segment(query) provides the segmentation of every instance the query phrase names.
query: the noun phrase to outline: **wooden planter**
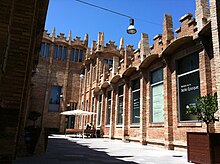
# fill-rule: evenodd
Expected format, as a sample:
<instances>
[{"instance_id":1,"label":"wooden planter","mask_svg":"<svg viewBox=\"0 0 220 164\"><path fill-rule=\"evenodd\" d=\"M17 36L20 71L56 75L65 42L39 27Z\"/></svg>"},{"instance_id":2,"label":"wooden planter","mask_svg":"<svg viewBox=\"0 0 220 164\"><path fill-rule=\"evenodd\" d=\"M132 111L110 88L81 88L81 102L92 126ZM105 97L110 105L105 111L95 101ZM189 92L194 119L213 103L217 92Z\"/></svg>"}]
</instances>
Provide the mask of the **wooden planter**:
<instances>
[{"instance_id":1,"label":"wooden planter","mask_svg":"<svg viewBox=\"0 0 220 164\"><path fill-rule=\"evenodd\" d=\"M220 133L210 133L208 136L207 133L197 132L187 132L187 148L188 162L198 163L203 164L213 164L220 163Z\"/></svg>"}]
</instances>

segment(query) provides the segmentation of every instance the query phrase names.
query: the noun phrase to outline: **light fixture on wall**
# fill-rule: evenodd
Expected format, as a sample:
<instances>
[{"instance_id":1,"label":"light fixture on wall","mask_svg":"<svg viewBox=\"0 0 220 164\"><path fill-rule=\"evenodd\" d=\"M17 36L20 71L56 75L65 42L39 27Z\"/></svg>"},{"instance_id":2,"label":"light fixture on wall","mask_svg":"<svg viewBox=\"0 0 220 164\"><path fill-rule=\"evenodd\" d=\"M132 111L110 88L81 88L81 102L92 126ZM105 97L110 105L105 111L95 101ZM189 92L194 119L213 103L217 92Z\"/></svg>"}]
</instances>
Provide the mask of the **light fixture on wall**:
<instances>
[{"instance_id":1,"label":"light fixture on wall","mask_svg":"<svg viewBox=\"0 0 220 164\"><path fill-rule=\"evenodd\" d=\"M134 19L132 18L130 18L130 24L127 30L127 33L130 34L135 34L137 31L135 27L134 26Z\"/></svg>"},{"instance_id":2,"label":"light fixture on wall","mask_svg":"<svg viewBox=\"0 0 220 164\"><path fill-rule=\"evenodd\" d=\"M63 99L63 93L60 93L60 99Z\"/></svg>"},{"instance_id":3,"label":"light fixture on wall","mask_svg":"<svg viewBox=\"0 0 220 164\"><path fill-rule=\"evenodd\" d=\"M84 75L82 74L80 74L80 79L83 80L84 79Z\"/></svg>"}]
</instances>

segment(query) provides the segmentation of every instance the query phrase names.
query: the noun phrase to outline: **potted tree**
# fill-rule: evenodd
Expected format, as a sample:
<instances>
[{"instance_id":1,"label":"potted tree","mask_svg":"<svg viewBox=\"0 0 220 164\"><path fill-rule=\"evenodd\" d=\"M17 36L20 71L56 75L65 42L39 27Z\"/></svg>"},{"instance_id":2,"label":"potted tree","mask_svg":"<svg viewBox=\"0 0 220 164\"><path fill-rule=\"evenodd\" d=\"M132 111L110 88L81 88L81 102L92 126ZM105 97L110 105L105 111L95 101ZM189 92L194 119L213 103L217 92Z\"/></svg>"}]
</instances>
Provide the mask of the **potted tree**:
<instances>
[{"instance_id":1,"label":"potted tree","mask_svg":"<svg viewBox=\"0 0 220 164\"><path fill-rule=\"evenodd\" d=\"M27 145L27 153L28 155L32 155L33 154L37 143L41 132L41 128L36 126L36 122L41 115L41 113L37 111L31 111L29 114L28 119L34 122L33 123L32 125L25 128L25 142Z\"/></svg>"},{"instance_id":2,"label":"potted tree","mask_svg":"<svg viewBox=\"0 0 220 164\"><path fill-rule=\"evenodd\" d=\"M210 133L210 125L215 123L215 121L219 121L219 119L215 117L215 113L218 109L217 97L217 93L213 94L215 95L208 94L205 96L201 96L196 99L196 103L195 104L187 105L187 113L189 114L196 115L199 121L204 122L206 125L207 132L206 133L198 132L187 132L187 146L188 160L189 162L200 163L205 163L209 164L216 163L220 163L220 134L218 133Z\"/></svg>"}]
</instances>

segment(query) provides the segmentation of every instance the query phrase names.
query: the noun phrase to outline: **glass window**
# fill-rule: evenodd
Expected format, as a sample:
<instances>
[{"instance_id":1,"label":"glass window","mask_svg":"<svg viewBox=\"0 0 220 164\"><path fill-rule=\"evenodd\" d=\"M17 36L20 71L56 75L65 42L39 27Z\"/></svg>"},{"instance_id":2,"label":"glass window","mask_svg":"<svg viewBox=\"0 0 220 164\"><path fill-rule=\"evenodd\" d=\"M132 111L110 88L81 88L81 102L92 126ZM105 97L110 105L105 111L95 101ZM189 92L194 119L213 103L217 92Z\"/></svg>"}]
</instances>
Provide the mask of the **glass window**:
<instances>
[{"instance_id":1,"label":"glass window","mask_svg":"<svg viewBox=\"0 0 220 164\"><path fill-rule=\"evenodd\" d=\"M40 56L43 57L44 56L45 44L43 41L41 44Z\"/></svg>"},{"instance_id":2,"label":"glass window","mask_svg":"<svg viewBox=\"0 0 220 164\"><path fill-rule=\"evenodd\" d=\"M57 59L58 46L59 45L55 45L54 50L54 59Z\"/></svg>"},{"instance_id":3,"label":"glass window","mask_svg":"<svg viewBox=\"0 0 220 164\"><path fill-rule=\"evenodd\" d=\"M98 120L97 125L100 126L101 124L101 118L102 104L102 95L100 95L99 98L99 102L98 115L98 119L97 122Z\"/></svg>"},{"instance_id":4,"label":"glass window","mask_svg":"<svg viewBox=\"0 0 220 164\"><path fill-rule=\"evenodd\" d=\"M74 61L74 54L75 56L74 52L75 54L75 49L73 47L72 49L70 59L70 61Z\"/></svg>"},{"instance_id":5,"label":"glass window","mask_svg":"<svg viewBox=\"0 0 220 164\"><path fill-rule=\"evenodd\" d=\"M65 46L63 49L63 56L62 57L63 61L66 61L67 59L67 48Z\"/></svg>"},{"instance_id":6,"label":"glass window","mask_svg":"<svg viewBox=\"0 0 220 164\"><path fill-rule=\"evenodd\" d=\"M108 94L107 99L107 105L106 118L106 125L110 125L110 121L111 109L111 91L107 91L109 92L106 94Z\"/></svg>"},{"instance_id":7,"label":"glass window","mask_svg":"<svg viewBox=\"0 0 220 164\"><path fill-rule=\"evenodd\" d=\"M94 97L92 97L92 112L94 112L94 105L95 101ZM93 123L93 119L94 115L92 115L91 120L92 124Z\"/></svg>"},{"instance_id":8,"label":"glass window","mask_svg":"<svg viewBox=\"0 0 220 164\"><path fill-rule=\"evenodd\" d=\"M113 60L111 59L104 59L104 64L108 64L109 66L110 69L113 65Z\"/></svg>"},{"instance_id":9,"label":"glass window","mask_svg":"<svg viewBox=\"0 0 220 164\"><path fill-rule=\"evenodd\" d=\"M109 67L110 69L113 65L113 60L111 59L109 59L108 65L109 63Z\"/></svg>"},{"instance_id":10,"label":"glass window","mask_svg":"<svg viewBox=\"0 0 220 164\"><path fill-rule=\"evenodd\" d=\"M88 111L88 100L86 100L86 111Z\"/></svg>"},{"instance_id":11,"label":"glass window","mask_svg":"<svg viewBox=\"0 0 220 164\"><path fill-rule=\"evenodd\" d=\"M83 51L81 49L80 52L79 62L82 62L83 56Z\"/></svg>"},{"instance_id":12,"label":"glass window","mask_svg":"<svg viewBox=\"0 0 220 164\"><path fill-rule=\"evenodd\" d=\"M123 87L125 86L122 85L118 87L118 104L117 119L117 124L120 125L123 123Z\"/></svg>"},{"instance_id":13,"label":"glass window","mask_svg":"<svg viewBox=\"0 0 220 164\"><path fill-rule=\"evenodd\" d=\"M97 80L96 79L96 66L94 66L93 69L93 81Z\"/></svg>"},{"instance_id":14,"label":"glass window","mask_svg":"<svg viewBox=\"0 0 220 164\"><path fill-rule=\"evenodd\" d=\"M132 121L131 119L132 123L133 124L139 124L140 122L140 79L134 79L136 80L132 80Z\"/></svg>"},{"instance_id":15,"label":"glass window","mask_svg":"<svg viewBox=\"0 0 220 164\"><path fill-rule=\"evenodd\" d=\"M50 112L59 112L60 102L61 87L59 86L51 86L50 93L49 105L48 110Z\"/></svg>"},{"instance_id":16,"label":"glass window","mask_svg":"<svg viewBox=\"0 0 220 164\"><path fill-rule=\"evenodd\" d=\"M74 50L76 51L75 54L75 62L78 62L79 54L79 50L78 49Z\"/></svg>"},{"instance_id":17,"label":"glass window","mask_svg":"<svg viewBox=\"0 0 220 164\"><path fill-rule=\"evenodd\" d=\"M180 121L184 121L197 120L197 118L196 116L187 114L186 107L189 104L194 104L196 101L196 99L199 95L200 97L200 86L199 67L199 55L197 54L192 54L177 61L177 69L178 91L179 119Z\"/></svg>"},{"instance_id":18,"label":"glass window","mask_svg":"<svg viewBox=\"0 0 220 164\"><path fill-rule=\"evenodd\" d=\"M61 60L62 56L63 47L61 46L59 46L58 55L58 60Z\"/></svg>"},{"instance_id":19,"label":"glass window","mask_svg":"<svg viewBox=\"0 0 220 164\"><path fill-rule=\"evenodd\" d=\"M163 68L161 68L151 73L151 122L154 123L160 123L164 122L164 95L163 78Z\"/></svg>"},{"instance_id":20,"label":"glass window","mask_svg":"<svg viewBox=\"0 0 220 164\"><path fill-rule=\"evenodd\" d=\"M46 49L45 56L48 57L49 57L50 48L50 44L47 43L46 45Z\"/></svg>"},{"instance_id":21,"label":"glass window","mask_svg":"<svg viewBox=\"0 0 220 164\"><path fill-rule=\"evenodd\" d=\"M179 60L177 65L177 69L178 75L194 70L199 68L199 59L198 55L194 54L190 55L189 55Z\"/></svg>"},{"instance_id":22,"label":"glass window","mask_svg":"<svg viewBox=\"0 0 220 164\"><path fill-rule=\"evenodd\" d=\"M87 87L89 87L90 81L90 72L88 72L87 75Z\"/></svg>"}]
</instances>

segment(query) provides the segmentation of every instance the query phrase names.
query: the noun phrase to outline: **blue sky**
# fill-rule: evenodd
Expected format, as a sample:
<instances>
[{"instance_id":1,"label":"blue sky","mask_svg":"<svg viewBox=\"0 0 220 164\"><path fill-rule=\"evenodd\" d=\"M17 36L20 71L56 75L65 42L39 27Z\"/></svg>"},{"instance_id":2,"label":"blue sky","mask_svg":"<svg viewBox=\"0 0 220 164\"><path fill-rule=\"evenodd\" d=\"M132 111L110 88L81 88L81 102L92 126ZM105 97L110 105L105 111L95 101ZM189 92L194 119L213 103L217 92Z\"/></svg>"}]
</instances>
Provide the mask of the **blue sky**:
<instances>
[{"instance_id":1,"label":"blue sky","mask_svg":"<svg viewBox=\"0 0 220 164\"><path fill-rule=\"evenodd\" d=\"M129 25L129 18L125 17L97 8L78 2L74 0L50 0L47 15L45 27L48 31L48 32L52 33L53 27L56 27L56 34L59 34L61 32L65 33L65 36L68 36L69 31L72 31L72 37L80 36L82 40L87 32L89 36L89 47L91 47L91 43L93 40L97 40L98 32L104 32L105 40L105 44L110 40L115 41L116 45L119 46L120 38L124 37L125 41L125 45L132 44L136 48L138 47L138 43L141 38L141 33L147 33L149 36L149 41L151 46L153 43L153 37L157 35L162 33L162 26L165 13L171 14L173 18L174 30L180 26L179 18L187 13L191 13L195 16L195 0L82 0L84 1L105 8L130 16L134 18L135 22L135 26L137 30L137 34L131 35L127 34L126 30Z\"/></svg>"}]
</instances>

